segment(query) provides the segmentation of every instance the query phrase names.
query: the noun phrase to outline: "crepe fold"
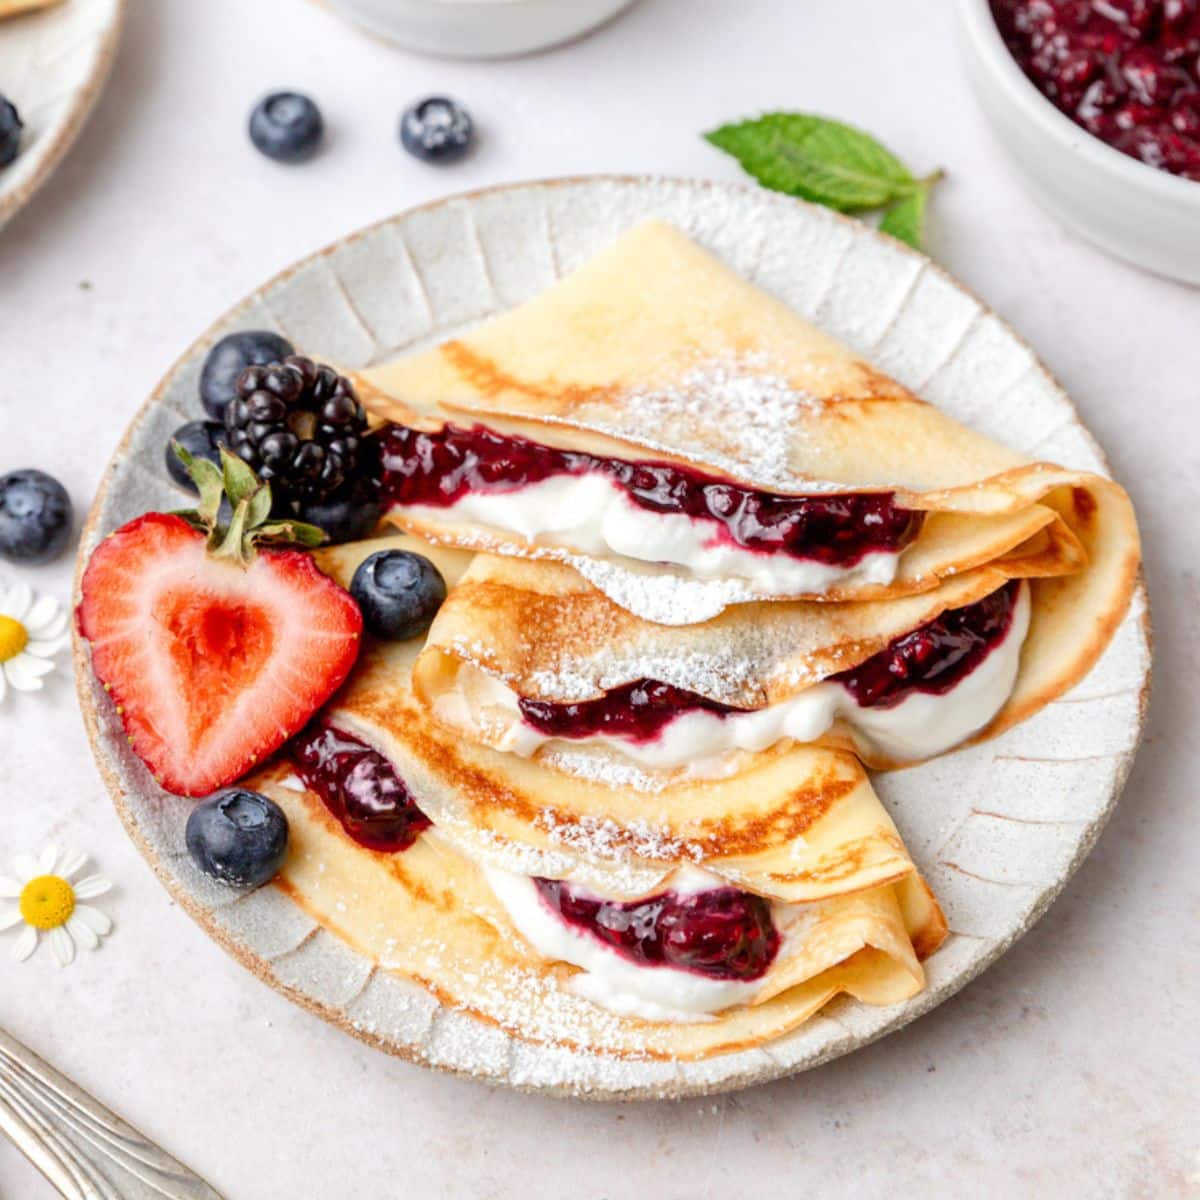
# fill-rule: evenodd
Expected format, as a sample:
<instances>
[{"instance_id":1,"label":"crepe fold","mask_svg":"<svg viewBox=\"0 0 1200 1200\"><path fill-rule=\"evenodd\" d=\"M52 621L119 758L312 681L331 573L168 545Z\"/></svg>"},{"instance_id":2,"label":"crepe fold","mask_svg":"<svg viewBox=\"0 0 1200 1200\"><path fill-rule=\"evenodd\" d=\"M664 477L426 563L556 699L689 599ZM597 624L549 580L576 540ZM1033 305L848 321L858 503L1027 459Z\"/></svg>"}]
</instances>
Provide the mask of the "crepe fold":
<instances>
[{"instance_id":1,"label":"crepe fold","mask_svg":"<svg viewBox=\"0 0 1200 1200\"><path fill-rule=\"evenodd\" d=\"M1105 605L1116 612L1128 601L1139 552L1136 526L1126 494L1105 478L1027 459L964 426L924 402L663 222L650 222L625 233L613 246L531 301L429 351L364 371L358 377L363 400L378 418L429 431L449 425L484 428L561 449L634 462L679 464L719 480L783 496L890 491L901 506L927 514L915 540L901 553L892 582L846 581L807 598L830 600L891 598L935 589L942 580L1008 556L1019 557L1025 577L1056 575L1095 556L1114 559ZM528 535L455 516L455 508L393 507L390 519L441 544L568 562L627 608L660 623L681 624L709 618L731 603L775 598L746 580L691 578L686 567L615 555L588 555L566 535Z\"/></svg>"},{"instance_id":2,"label":"crepe fold","mask_svg":"<svg viewBox=\"0 0 1200 1200\"><path fill-rule=\"evenodd\" d=\"M738 605L701 624L668 627L638 617L615 603L566 565L478 554L439 612L414 670L414 689L425 704L446 719L457 707L445 702L454 694L470 694L473 677L491 677L520 699L564 705L597 699L612 690L644 679L666 683L736 709L754 710L785 703L834 674L856 667L897 639L951 610L970 606L1015 579L1027 579L1028 560L1013 554L941 582L934 590L893 599L844 604L799 601ZM972 740L995 736L1054 700L1085 675L1102 652L1125 607L1126 565L1097 554L1082 572L1074 567L1073 541L1054 543L1055 525L1035 535L1030 551L1042 565L1058 562L1068 575L1030 580L1030 624L1016 679L1006 702ZM851 749L876 769L900 765L839 719L821 743ZM509 730L504 719L489 723L485 697L462 732L504 750Z\"/></svg>"},{"instance_id":3,"label":"crepe fold","mask_svg":"<svg viewBox=\"0 0 1200 1200\"><path fill-rule=\"evenodd\" d=\"M575 864L582 856L577 848L534 836L525 856L516 862L498 829L521 833L525 803L552 807L558 783L544 773L534 782L505 776L505 757L483 749L478 754L429 723L409 687L408 674L421 642L382 644L365 639L363 660L324 716L330 723L362 738L387 756L433 825L402 853L374 852L353 841L319 798L299 783L286 759L266 766L246 782L279 802L289 819L291 850L276 885L323 926L383 968L423 985L445 1004L494 1023L524 1040L641 1059L697 1059L763 1044L793 1029L842 992L874 1005L897 1004L924 988L923 961L946 937L946 921L856 762L833 753L791 764L810 767L807 783L780 812L740 827L740 851L724 863L729 880L754 877L758 894L791 902L771 906L781 948L745 1003L693 1022L651 1021L608 1013L572 990L577 968L541 957L517 932L477 864L491 861L535 875L542 866ZM321 567L345 585L360 561L378 549L405 548L427 554L452 585L465 572L468 556L393 537L317 552ZM612 846L618 858L600 857L599 880L623 882L634 898L668 886L678 860L647 858L639 880L636 859L625 859L619 832ZM448 788L466 788L470 817L480 817L479 838L443 821ZM726 834L715 824L706 845L720 846ZM492 825L488 811L508 812L514 820ZM772 843L781 853L762 853Z\"/></svg>"},{"instance_id":4,"label":"crepe fold","mask_svg":"<svg viewBox=\"0 0 1200 1200\"><path fill-rule=\"evenodd\" d=\"M911 872L896 883L839 895L814 906L807 921L799 909L781 915L781 949L748 1003L696 1022L650 1021L608 1013L571 990L576 968L541 957L520 937L477 866L431 829L398 855L370 851L351 840L317 797L288 781L286 765L275 765L250 778L247 784L277 800L289 819L290 854L275 884L322 926L383 969L422 985L444 1004L500 1026L521 1040L637 1059L693 1060L765 1044L804 1023L839 993L871 1005L896 1005L921 991L926 983L922 962L947 936L943 914L923 881Z\"/></svg>"},{"instance_id":5,"label":"crepe fold","mask_svg":"<svg viewBox=\"0 0 1200 1200\"><path fill-rule=\"evenodd\" d=\"M653 791L630 788L627 777L606 762L595 778L562 774L548 766L476 743L436 721L412 688L412 670L421 648L420 640L387 643L367 640L352 675L323 712L326 721L378 750L395 768L443 837L480 863L520 874L572 880L605 896L637 898L660 886L680 863L693 863L748 891L784 902L812 902L846 890L846 879L854 879L854 890L897 881L914 870L896 829L854 756L819 747L791 745L762 752L735 774L715 780L666 779ZM406 541L430 556L452 585L463 576L465 557ZM322 559L336 576L373 543L327 552Z\"/></svg>"}]
</instances>

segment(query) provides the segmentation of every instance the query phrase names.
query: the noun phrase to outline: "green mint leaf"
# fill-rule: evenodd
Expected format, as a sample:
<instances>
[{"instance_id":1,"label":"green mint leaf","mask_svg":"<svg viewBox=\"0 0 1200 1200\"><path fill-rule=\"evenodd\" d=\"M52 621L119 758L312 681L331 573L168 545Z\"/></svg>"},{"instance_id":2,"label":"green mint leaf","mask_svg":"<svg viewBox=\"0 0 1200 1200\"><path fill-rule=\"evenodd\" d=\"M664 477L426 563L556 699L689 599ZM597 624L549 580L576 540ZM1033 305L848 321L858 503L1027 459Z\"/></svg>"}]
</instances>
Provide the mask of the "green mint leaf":
<instances>
[{"instance_id":1,"label":"green mint leaf","mask_svg":"<svg viewBox=\"0 0 1200 1200\"><path fill-rule=\"evenodd\" d=\"M912 193L893 204L885 213L879 227L884 232L918 250L922 249L924 218L928 198L933 185L940 176L940 172L921 181Z\"/></svg>"},{"instance_id":2,"label":"green mint leaf","mask_svg":"<svg viewBox=\"0 0 1200 1200\"><path fill-rule=\"evenodd\" d=\"M774 112L749 120L723 126L704 135L709 142L736 158L747 172L768 188L801 197L847 213L874 208L908 197L919 185L902 162L873 137L841 122L806 113Z\"/></svg>"}]
</instances>

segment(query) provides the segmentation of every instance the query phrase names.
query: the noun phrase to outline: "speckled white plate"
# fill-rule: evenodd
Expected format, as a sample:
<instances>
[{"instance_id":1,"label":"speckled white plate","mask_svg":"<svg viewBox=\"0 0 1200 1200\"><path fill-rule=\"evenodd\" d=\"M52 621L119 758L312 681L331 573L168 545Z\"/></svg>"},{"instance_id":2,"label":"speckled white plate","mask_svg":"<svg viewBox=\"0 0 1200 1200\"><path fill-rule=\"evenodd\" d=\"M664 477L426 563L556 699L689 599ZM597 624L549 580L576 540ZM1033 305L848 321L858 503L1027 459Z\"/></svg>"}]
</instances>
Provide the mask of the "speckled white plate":
<instances>
[{"instance_id":1,"label":"speckled white plate","mask_svg":"<svg viewBox=\"0 0 1200 1200\"><path fill-rule=\"evenodd\" d=\"M852 220L760 189L648 178L590 178L501 187L431 204L373 226L308 258L269 282L193 344L136 416L107 472L83 538L81 561L100 536L147 509L176 507L181 497L164 479L163 446L175 426L200 414L196 385L205 352L216 338L238 328L276 328L308 353L353 367L433 342L531 297L645 217L670 219L734 266L943 409L1027 454L1102 473L1106 462L1064 393L1012 331L926 258ZM732 1089L805 1069L894 1031L952 994L1002 953L1039 917L1092 846L1117 799L1140 736L1150 664L1146 598L1140 586L1130 611L1097 667L1072 693L996 741L876 781L914 857L944 906L952 934L927 965L928 988L903 1006L875 1009L840 999L796 1032L768 1046L694 1063L636 1063L520 1042L493 1026L441 1006L432 994L372 967L271 887L242 898L216 886L193 870L184 850L183 827L190 804L162 793L128 751L111 707L77 655L80 695L98 761L125 825L173 896L211 935L273 987L372 1044L425 1064L521 1088L601 1098L683 1096Z\"/></svg>"},{"instance_id":2,"label":"speckled white plate","mask_svg":"<svg viewBox=\"0 0 1200 1200\"><path fill-rule=\"evenodd\" d=\"M24 123L21 152L15 162L0 170L0 224L1 228L47 179L76 138L105 84L114 61L126 0L64 0L57 5L0 21L0 92L15 104Z\"/></svg>"}]
</instances>

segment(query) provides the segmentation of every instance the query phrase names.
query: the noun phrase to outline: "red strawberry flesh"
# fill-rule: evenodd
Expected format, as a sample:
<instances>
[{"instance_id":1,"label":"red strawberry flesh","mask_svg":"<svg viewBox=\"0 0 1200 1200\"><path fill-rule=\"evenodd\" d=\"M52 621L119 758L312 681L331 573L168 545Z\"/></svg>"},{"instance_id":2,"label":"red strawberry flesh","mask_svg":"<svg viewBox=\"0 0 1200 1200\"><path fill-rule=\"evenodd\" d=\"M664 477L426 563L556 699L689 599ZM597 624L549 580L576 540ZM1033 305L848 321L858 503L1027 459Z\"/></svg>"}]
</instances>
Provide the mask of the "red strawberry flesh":
<instances>
[{"instance_id":1,"label":"red strawberry flesh","mask_svg":"<svg viewBox=\"0 0 1200 1200\"><path fill-rule=\"evenodd\" d=\"M133 749L168 791L191 796L205 795L235 781L300 730L346 678L356 658L361 638L362 616L350 595L320 571L308 553L263 548L246 567L209 556L203 535L178 516L150 514L129 523L99 545L84 574L78 615L79 631L91 644L93 668L116 704Z\"/></svg>"}]
</instances>

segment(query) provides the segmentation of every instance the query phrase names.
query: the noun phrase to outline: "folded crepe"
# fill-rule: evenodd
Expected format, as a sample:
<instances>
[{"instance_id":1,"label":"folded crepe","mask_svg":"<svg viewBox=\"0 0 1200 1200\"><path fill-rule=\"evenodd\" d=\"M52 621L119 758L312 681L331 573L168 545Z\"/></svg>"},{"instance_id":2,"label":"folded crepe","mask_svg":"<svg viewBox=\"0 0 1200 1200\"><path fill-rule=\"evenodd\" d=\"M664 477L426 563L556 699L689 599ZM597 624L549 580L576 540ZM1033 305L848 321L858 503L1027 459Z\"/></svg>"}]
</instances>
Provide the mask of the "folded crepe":
<instances>
[{"instance_id":1,"label":"folded crepe","mask_svg":"<svg viewBox=\"0 0 1200 1200\"><path fill-rule=\"evenodd\" d=\"M611 992L613 952L592 938L591 955L555 954L517 913L513 892L539 886L520 867L542 862L536 851L507 878L480 865L469 840L461 843L436 822L440 805L425 785L437 772L414 768L430 749L406 679L421 642L374 644L366 640L363 660L323 720L381 749L421 808L436 821L402 851L383 852L362 846L284 757L247 781L279 802L289 819L292 843L277 885L322 925L376 963L431 990L443 1003L497 1024L519 1038L629 1058L696 1059L762 1044L799 1025L840 992L875 1005L897 1004L925 986L921 963L946 936L945 920L853 759L830 754L827 777L815 778L777 832L784 845L807 864L798 870L784 860L778 881L750 894L768 906L777 946L765 970L697 1001L694 989L714 981L674 966L616 964L620 993ZM452 584L466 566L465 557L405 538L340 547L318 554L322 568L345 583L367 553L398 546L427 554ZM694 895L696 868L655 860L651 884L625 894L634 901L679 891ZM503 775L484 781L484 760L471 759L471 789L489 787L498 806L509 802ZM678 1011L662 1001L682 979L686 1004ZM791 829L806 829L813 846L791 836ZM761 848L765 836L753 840L743 827L742 842Z\"/></svg>"},{"instance_id":2,"label":"folded crepe","mask_svg":"<svg viewBox=\"0 0 1200 1200\"><path fill-rule=\"evenodd\" d=\"M618 1057L678 1060L699 1059L767 1043L803 1023L837 995L845 993L869 1005L896 1005L924 989L922 963L944 939L947 930L939 906L912 867L897 882L855 890L856 879L845 876L846 891L816 905L775 908L781 946L767 971L733 1005L703 1019L652 1019L612 1013L590 998L587 981L596 974L537 950L517 929L484 872L430 829L403 853L381 853L356 844L315 794L300 787L282 762L253 775L247 784L277 800L289 818L290 854L275 884L322 926L382 968L422 985L447 1006L474 1015L528 1042L565 1046Z\"/></svg>"},{"instance_id":3,"label":"folded crepe","mask_svg":"<svg viewBox=\"0 0 1200 1200\"><path fill-rule=\"evenodd\" d=\"M532 301L432 350L364 371L358 377L363 400L378 418L393 423L384 446L391 520L438 543L569 563L626 609L662 624L695 624L736 603L769 599L871 600L919 593L974 567L1017 556L1027 577L1062 573L1065 556L1118 559L1126 599L1138 558L1136 525L1126 496L1110 480L1023 458L925 403L662 222L649 222L626 233L609 249Z\"/></svg>"},{"instance_id":4,"label":"folded crepe","mask_svg":"<svg viewBox=\"0 0 1200 1200\"><path fill-rule=\"evenodd\" d=\"M807 744L776 745L754 756L736 773L713 779L664 778L647 787L642 774L605 761L593 774L564 775L548 765L470 741L438 721L414 692L411 672L422 646L418 641L366 643L351 677L324 710L323 721L376 751L392 766L444 838L478 863L517 874L568 880L610 898L636 898L661 886L682 863L698 867L731 884L783 902L815 902L839 891L848 871L864 887L894 881L913 869L896 830L853 755ZM452 587L465 571L464 557L408 541L430 556ZM336 578L373 543L327 551L321 557Z\"/></svg>"},{"instance_id":5,"label":"folded crepe","mask_svg":"<svg viewBox=\"0 0 1200 1200\"><path fill-rule=\"evenodd\" d=\"M636 763L651 773L649 786L656 786L662 772L712 776L736 770L749 756L786 741L806 741L853 750L872 767L883 768L931 758L969 740L996 735L1051 702L1084 676L1105 648L1127 602L1125 573L1100 557L1072 576L1026 579L1026 562L1012 555L943 581L933 590L890 600L843 604L800 601L738 605L699 625L663 626L632 615L564 565L479 554L443 604L414 670L414 689L437 719L473 740L569 772L597 773L606 761ZM1031 539L1029 557L1073 571L1073 539L1053 544L1054 526Z\"/></svg>"}]
</instances>

